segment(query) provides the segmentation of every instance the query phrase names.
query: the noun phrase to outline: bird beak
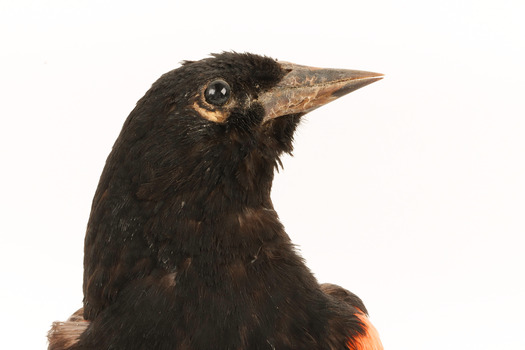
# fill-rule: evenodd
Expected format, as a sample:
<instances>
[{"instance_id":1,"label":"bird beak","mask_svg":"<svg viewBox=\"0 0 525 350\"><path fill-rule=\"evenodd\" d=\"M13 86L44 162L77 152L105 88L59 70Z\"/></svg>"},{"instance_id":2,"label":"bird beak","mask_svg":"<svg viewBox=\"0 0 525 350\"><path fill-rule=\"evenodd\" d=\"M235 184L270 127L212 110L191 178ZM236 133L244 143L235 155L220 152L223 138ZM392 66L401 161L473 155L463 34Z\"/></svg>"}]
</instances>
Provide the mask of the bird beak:
<instances>
[{"instance_id":1,"label":"bird beak","mask_svg":"<svg viewBox=\"0 0 525 350\"><path fill-rule=\"evenodd\" d=\"M279 62L283 69L288 72L277 85L260 95L257 100L264 108L266 112L264 121L291 114L305 114L342 96L383 78L383 74L356 70L332 69L327 69L303 66L285 62Z\"/></svg>"}]
</instances>

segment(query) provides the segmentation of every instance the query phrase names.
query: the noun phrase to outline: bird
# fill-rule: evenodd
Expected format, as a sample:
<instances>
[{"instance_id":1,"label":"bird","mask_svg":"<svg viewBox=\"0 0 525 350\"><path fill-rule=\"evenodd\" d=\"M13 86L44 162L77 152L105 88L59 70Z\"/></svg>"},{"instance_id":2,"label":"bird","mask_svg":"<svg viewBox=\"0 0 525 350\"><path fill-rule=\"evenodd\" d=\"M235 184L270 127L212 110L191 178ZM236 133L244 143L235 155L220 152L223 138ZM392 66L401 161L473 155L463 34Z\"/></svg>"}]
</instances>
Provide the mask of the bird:
<instances>
[{"instance_id":1,"label":"bird","mask_svg":"<svg viewBox=\"0 0 525 350\"><path fill-rule=\"evenodd\" d=\"M317 68L295 64L252 53L223 52L195 61L183 61L179 67L161 76L138 102L127 118L105 164L93 200L84 243L83 306L66 321L53 323L48 335L49 350L153 349L157 350L246 349L325 349L378 350L383 348L377 331L370 321L367 310L359 297L336 284L320 284L297 251L273 207L271 193L274 173L282 167L281 156L292 152L294 132L305 114L342 96L383 78L382 74L356 70Z\"/></svg>"}]
</instances>

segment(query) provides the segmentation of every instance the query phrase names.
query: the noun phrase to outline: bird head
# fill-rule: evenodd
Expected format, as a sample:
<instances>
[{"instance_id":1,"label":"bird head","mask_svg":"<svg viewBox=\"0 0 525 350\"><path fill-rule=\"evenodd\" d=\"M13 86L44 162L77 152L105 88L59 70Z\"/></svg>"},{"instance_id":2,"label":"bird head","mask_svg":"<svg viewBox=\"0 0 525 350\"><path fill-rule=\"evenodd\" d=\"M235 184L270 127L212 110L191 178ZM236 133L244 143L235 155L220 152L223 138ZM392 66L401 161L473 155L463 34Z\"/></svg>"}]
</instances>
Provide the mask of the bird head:
<instances>
[{"instance_id":1,"label":"bird head","mask_svg":"<svg viewBox=\"0 0 525 350\"><path fill-rule=\"evenodd\" d=\"M267 204L275 167L280 164L279 157L283 152L291 152L293 135L301 116L341 96L380 79L383 75L362 71L312 68L279 61L266 57L251 54L223 53L198 61L185 61L179 68L164 74L138 102L125 124L108 162L108 167L122 167L112 171L121 173L119 178L131 176L132 190L139 199L152 200L179 195L203 201L215 196L220 203Z\"/></svg>"}]
</instances>

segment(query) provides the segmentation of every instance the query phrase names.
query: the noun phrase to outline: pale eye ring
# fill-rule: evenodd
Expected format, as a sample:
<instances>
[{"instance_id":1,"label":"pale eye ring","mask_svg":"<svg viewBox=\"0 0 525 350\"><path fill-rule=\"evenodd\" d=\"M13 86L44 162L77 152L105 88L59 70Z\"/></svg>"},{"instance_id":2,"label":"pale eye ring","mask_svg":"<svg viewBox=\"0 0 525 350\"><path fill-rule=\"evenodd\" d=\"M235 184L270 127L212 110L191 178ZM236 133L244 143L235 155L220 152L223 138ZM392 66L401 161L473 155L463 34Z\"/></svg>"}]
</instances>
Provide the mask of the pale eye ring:
<instances>
[{"instance_id":1,"label":"pale eye ring","mask_svg":"<svg viewBox=\"0 0 525 350\"><path fill-rule=\"evenodd\" d=\"M229 84L225 81L221 79L217 79L208 84L207 88L206 88L204 93L206 102L216 106L221 106L225 104L229 100L231 93L231 89Z\"/></svg>"}]
</instances>

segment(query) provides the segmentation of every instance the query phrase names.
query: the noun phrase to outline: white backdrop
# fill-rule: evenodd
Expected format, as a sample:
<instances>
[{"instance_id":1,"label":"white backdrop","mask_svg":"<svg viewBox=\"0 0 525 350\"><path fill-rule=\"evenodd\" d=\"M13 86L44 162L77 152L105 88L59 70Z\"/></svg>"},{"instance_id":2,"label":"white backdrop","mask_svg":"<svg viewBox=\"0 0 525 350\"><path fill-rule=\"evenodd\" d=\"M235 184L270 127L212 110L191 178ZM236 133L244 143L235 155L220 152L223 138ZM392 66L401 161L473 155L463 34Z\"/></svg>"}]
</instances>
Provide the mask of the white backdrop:
<instances>
[{"instance_id":1,"label":"white backdrop","mask_svg":"<svg viewBox=\"0 0 525 350\"><path fill-rule=\"evenodd\" d=\"M525 238L525 153L525 39L525 1L324 1L316 4L302 1L192 1L180 2L88 1L55 1L1 0L0 5L0 110L1 124L0 297L0 349L45 349L45 335L52 320L63 320L81 305L83 239L91 201L106 157L128 113L154 80L184 59L199 59L223 50L249 51L304 65L368 70L385 73L386 78L309 114L297 133L295 157L284 158L285 169L276 176L273 193L274 205L293 240L320 281L338 283L362 296L387 349L525 349Z\"/></svg>"}]
</instances>

